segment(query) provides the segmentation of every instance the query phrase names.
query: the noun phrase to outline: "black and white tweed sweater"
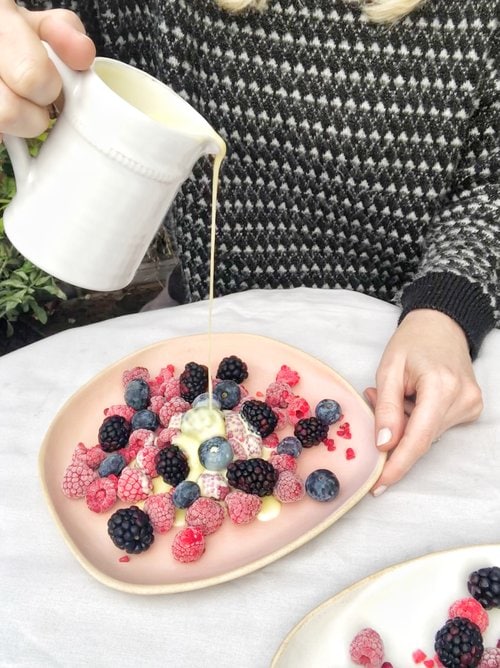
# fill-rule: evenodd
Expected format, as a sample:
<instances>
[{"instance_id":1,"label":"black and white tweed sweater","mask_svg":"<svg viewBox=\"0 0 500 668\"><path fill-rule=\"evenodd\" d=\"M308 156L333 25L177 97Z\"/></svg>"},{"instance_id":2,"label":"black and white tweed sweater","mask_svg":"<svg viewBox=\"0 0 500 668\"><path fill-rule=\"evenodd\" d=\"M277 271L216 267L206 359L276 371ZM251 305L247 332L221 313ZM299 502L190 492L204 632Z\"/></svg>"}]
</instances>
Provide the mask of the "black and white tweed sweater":
<instances>
[{"instance_id":1,"label":"black and white tweed sweater","mask_svg":"<svg viewBox=\"0 0 500 668\"><path fill-rule=\"evenodd\" d=\"M65 2L29 2L30 7L66 6L78 12L101 53L138 65L169 84L199 110L228 143L228 156L222 170L219 210L216 291L218 295L253 288L307 286L348 288L402 304L403 314L418 307L438 308L456 319L466 331L474 356L485 334L499 321L498 273L500 253L498 164L498 0L432 0L393 28L371 24L344 0L271 0L268 11L232 16L219 9L211 0L69 0ZM209 215L211 165L201 160L168 215L192 300L206 297L208 289Z\"/></svg>"}]
</instances>

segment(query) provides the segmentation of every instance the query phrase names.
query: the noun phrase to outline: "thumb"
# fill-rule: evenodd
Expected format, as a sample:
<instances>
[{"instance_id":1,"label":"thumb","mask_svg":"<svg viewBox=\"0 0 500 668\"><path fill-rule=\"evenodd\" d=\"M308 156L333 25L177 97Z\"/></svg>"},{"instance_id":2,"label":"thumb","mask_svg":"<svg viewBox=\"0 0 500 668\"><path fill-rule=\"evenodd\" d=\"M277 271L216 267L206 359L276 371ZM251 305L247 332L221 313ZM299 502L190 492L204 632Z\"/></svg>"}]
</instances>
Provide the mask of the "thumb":
<instances>
[{"instance_id":1,"label":"thumb","mask_svg":"<svg viewBox=\"0 0 500 668\"><path fill-rule=\"evenodd\" d=\"M391 450L399 441L403 435L406 418L405 414L404 405L405 398L404 393L403 377L402 373L399 377L389 373L384 376L382 380L377 379L377 387L376 392L368 392L369 399L374 402L376 440L376 444L381 450L386 451Z\"/></svg>"}]
</instances>

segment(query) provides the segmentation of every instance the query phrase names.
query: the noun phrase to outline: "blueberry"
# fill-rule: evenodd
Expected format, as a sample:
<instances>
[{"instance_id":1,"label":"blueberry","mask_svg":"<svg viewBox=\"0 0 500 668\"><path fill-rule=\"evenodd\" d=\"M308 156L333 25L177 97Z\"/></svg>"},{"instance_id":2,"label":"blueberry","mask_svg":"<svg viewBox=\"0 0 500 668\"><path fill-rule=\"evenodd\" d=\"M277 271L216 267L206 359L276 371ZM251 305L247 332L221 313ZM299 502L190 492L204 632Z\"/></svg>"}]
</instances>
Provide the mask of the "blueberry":
<instances>
[{"instance_id":1,"label":"blueberry","mask_svg":"<svg viewBox=\"0 0 500 668\"><path fill-rule=\"evenodd\" d=\"M150 389L148 383L141 379L133 379L126 386L124 395L125 403L136 410L145 409L149 403L150 395Z\"/></svg>"},{"instance_id":2,"label":"blueberry","mask_svg":"<svg viewBox=\"0 0 500 668\"><path fill-rule=\"evenodd\" d=\"M208 439L199 445L198 453L199 459L201 463L206 469L214 471L225 469L232 460L233 458L233 451L229 442L224 438L216 436Z\"/></svg>"},{"instance_id":3,"label":"blueberry","mask_svg":"<svg viewBox=\"0 0 500 668\"><path fill-rule=\"evenodd\" d=\"M210 396L208 391L197 396L192 403L192 408L201 407L209 407L210 403ZM221 408L219 401L212 395L212 407L217 409Z\"/></svg>"},{"instance_id":4,"label":"blueberry","mask_svg":"<svg viewBox=\"0 0 500 668\"><path fill-rule=\"evenodd\" d=\"M341 406L335 400L327 399L322 399L317 405L315 411L316 418L321 422L328 425L333 424L339 420L342 414Z\"/></svg>"},{"instance_id":5,"label":"blueberry","mask_svg":"<svg viewBox=\"0 0 500 668\"><path fill-rule=\"evenodd\" d=\"M200 496L200 488L197 483L188 480L184 480L175 487L172 497L173 504L178 508L184 509L193 504Z\"/></svg>"},{"instance_id":6,"label":"blueberry","mask_svg":"<svg viewBox=\"0 0 500 668\"><path fill-rule=\"evenodd\" d=\"M322 502L333 500L339 494L340 485L338 480L334 473L327 469L317 469L309 474L305 482L306 493L314 500Z\"/></svg>"},{"instance_id":7,"label":"blueberry","mask_svg":"<svg viewBox=\"0 0 500 668\"><path fill-rule=\"evenodd\" d=\"M213 391L213 395L220 403L222 409L231 409L239 403L241 395L240 386L233 380L223 380L216 385Z\"/></svg>"},{"instance_id":8,"label":"blueberry","mask_svg":"<svg viewBox=\"0 0 500 668\"><path fill-rule=\"evenodd\" d=\"M114 453L107 456L100 464L98 468L98 475L101 477L106 477L110 475L114 475L119 476L126 464L125 458L120 453Z\"/></svg>"},{"instance_id":9,"label":"blueberry","mask_svg":"<svg viewBox=\"0 0 500 668\"><path fill-rule=\"evenodd\" d=\"M132 430L143 429L147 429L153 431L155 431L159 424L159 420L158 415L154 412L146 409L136 412L133 416L131 422Z\"/></svg>"},{"instance_id":10,"label":"blueberry","mask_svg":"<svg viewBox=\"0 0 500 668\"><path fill-rule=\"evenodd\" d=\"M293 436L289 436L282 439L279 443L277 447L277 452L280 454L288 454L294 457L294 458L298 458L302 451L302 445L299 439Z\"/></svg>"}]
</instances>

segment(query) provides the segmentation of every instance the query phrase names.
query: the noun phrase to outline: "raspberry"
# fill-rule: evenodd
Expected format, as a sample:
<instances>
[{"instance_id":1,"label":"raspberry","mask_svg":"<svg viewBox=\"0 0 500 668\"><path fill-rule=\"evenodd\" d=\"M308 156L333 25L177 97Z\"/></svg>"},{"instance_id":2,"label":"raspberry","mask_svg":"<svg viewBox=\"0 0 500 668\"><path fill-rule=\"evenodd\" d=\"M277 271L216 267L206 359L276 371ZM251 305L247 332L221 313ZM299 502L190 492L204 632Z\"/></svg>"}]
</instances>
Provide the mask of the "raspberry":
<instances>
[{"instance_id":1,"label":"raspberry","mask_svg":"<svg viewBox=\"0 0 500 668\"><path fill-rule=\"evenodd\" d=\"M208 535L214 533L222 524L224 520L224 511L221 505L216 501L210 498L200 497L192 505L188 507L185 518L188 526L201 530L204 535Z\"/></svg>"},{"instance_id":2,"label":"raspberry","mask_svg":"<svg viewBox=\"0 0 500 668\"><path fill-rule=\"evenodd\" d=\"M274 489L273 494L277 499L283 503L289 503L297 501L303 498L305 491L304 483L301 478L291 471L285 470L279 474L277 482ZM279 455L282 457L290 457L287 455Z\"/></svg>"},{"instance_id":3,"label":"raspberry","mask_svg":"<svg viewBox=\"0 0 500 668\"><path fill-rule=\"evenodd\" d=\"M159 533L166 533L174 526L176 509L172 501L171 493L166 494L159 494L148 496L144 503L144 510L148 516L153 527L154 532Z\"/></svg>"},{"instance_id":4,"label":"raspberry","mask_svg":"<svg viewBox=\"0 0 500 668\"><path fill-rule=\"evenodd\" d=\"M150 401L147 407L150 411L157 413L159 413L160 409L162 408L166 401L165 397L164 397L160 395L153 395L155 396L151 396Z\"/></svg>"},{"instance_id":5,"label":"raspberry","mask_svg":"<svg viewBox=\"0 0 500 668\"><path fill-rule=\"evenodd\" d=\"M488 615L487 613L480 603L473 598L469 597L455 601L450 607L448 613L448 618L460 617L468 619L477 625L482 633L487 629L489 621Z\"/></svg>"},{"instance_id":6,"label":"raspberry","mask_svg":"<svg viewBox=\"0 0 500 668\"><path fill-rule=\"evenodd\" d=\"M273 382L266 388L265 399L266 403L273 407L286 408L289 400L293 395L290 385L282 382Z\"/></svg>"},{"instance_id":7,"label":"raspberry","mask_svg":"<svg viewBox=\"0 0 500 668\"><path fill-rule=\"evenodd\" d=\"M128 446L138 452L142 447L149 446L153 445L155 440L154 434L151 430L145 429L138 429L131 432L129 439Z\"/></svg>"},{"instance_id":8,"label":"raspberry","mask_svg":"<svg viewBox=\"0 0 500 668\"><path fill-rule=\"evenodd\" d=\"M95 479L89 486L86 493L86 502L89 509L94 512L99 513L107 511L114 505L117 499L117 486L118 478L114 475L107 477Z\"/></svg>"},{"instance_id":9,"label":"raspberry","mask_svg":"<svg viewBox=\"0 0 500 668\"><path fill-rule=\"evenodd\" d=\"M136 459L137 464L139 468L143 470L148 476L152 477L156 477L158 474L156 468L156 457L158 453L158 448L153 445L147 445L140 449L137 454Z\"/></svg>"},{"instance_id":10,"label":"raspberry","mask_svg":"<svg viewBox=\"0 0 500 668\"><path fill-rule=\"evenodd\" d=\"M287 409L287 414L290 421L292 425L296 425L299 420L306 418L310 415L310 406L308 402L303 398L299 396L294 396L289 402Z\"/></svg>"},{"instance_id":11,"label":"raspberry","mask_svg":"<svg viewBox=\"0 0 500 668\"><path fill-rule=\"evenodd\" d=\"M278 419L277 424L275 428L276 431L280 431L284 429L290 423L287 411L288 410L275 407L274 409L273 409Z\"/></svg>"},{"instance_id":12,"label":"raspberry","mask_svg":"<svg viewBox=\"0 0 500 668\"><path fill-rule=\"evenodd\" d=\"M119 498L123 501L129 501L133 502L146 499L152 488L152 484L150 478L144 472L139 469L134 469L126 466L123 470L119 478L117 493Z\"/></svg>"},{"instance_id":13,"label":"raspberry","mask_svg":"<svg viewBox=\"0 0 500 668\"><path fill-rule=\"evenodd\" d=\"M150 374L147 368L138 366L131 369L124 371L122 375L122 383L124 387L128 384L131 380L140 379L147 381L150 379Z\"/></svg>"},{"instance_id":14,"label":"raspberry","mask_svg":"<svg viewBox=\"0 0 500 668\"><path fill-rule=\"evenodd\" d=\"M382 640L379 634L374 630L370 628L364 628L353 639L350 646L350 656L352 661L357 664L365 666L368 668L381 668L384 656L384 649Z\"/></svg>"},{"instance_id":15,"label":"raspberry","mask_svg":"<svg viewBox=\"0 0 500 668\"><path fill-rule=\"evenodd\" d=\"M240 414L235 412L228 412L225 416L226 437L228 440L232 438L239 440L243 440L247 432L246 428L246 424Z\"/></svg>"},{"instance_id":16,"label":"raspberry","mask_svg":"<svg viewBox=\"0 0 500 668\"><path fill-rule=\"evenodd\" d=\"M205 472L200 475L197 481L200 488L201 495L204 497L209 497L218 500L224 500L229 492L229 486L226 479L222 474L214 472Z\"/></svg>"},{"instance_id":17,"label":"raspberry","mask_svg":"<svg viewBox=\"0 0 500 668\"><path fill-rule=\"evenodd\" d=\"M481 659L479 666L479 668L500 668L500 648L486 648Z\"/></svg>"},{"instance_id":18,"label":"raspberry","mask_svg":"<svg viewBox=\"0 0 500 668\"><path fill-rule=\"evenodd\" d=\"M280 454L276 452L273 452L269 459L270 462L276 470L280 473L284 471L289 471L293 473L297 470L297 462L295 458L291 455L287 454Z\"/></svg>"},{"instance_id":19,"label":"raspberry","mask_svg":"<svg viewBox=\"0 0 500 668\"><path fill-rule=\"evenodd\" d=\"M101 449L99 445L97 445L87 450L85 459L88 466L93 469L97 469L101 463L106 457L106 453Z\"/></svg>"},{"instance_id":20,"label":"raspberry","mask_svg":"<svg viewBox=\"0 0 500 668\"><path fill-rule=\"evenodd\" d=\"M83 442L79 442L75 448L72 454L72 463L81 463L89 465L87 461L87 455L88 451Z\"/></svg>"},{"instance_id":21,"label":"raspberry","mask_svg":"<svg viewBox=\"0 0 500 668\"><path fill-rule=\"evenodd\" d=\"M160 410L159 417L161 425L165 427L169 427L170 420L174 415L185 412L191 408L190 403L180 397L174 397L166 402Z\"/></svg>"},{"instance_id":22,"label":"raspberry","mask_svg":"<svg viewBox=\"0 0 500 668\"><path fill-rule=\"evenodd\" d=\"M261 508L262 504L262 500L256 495L238 491L228 493L225 500L229 516L231 520L234 524L246 524L255 519Z\"/></svg>"},{"instance_id":23,"label":"raspberry","mask_svg":"<svg viewBox=\"0 0 500 668\"><path fill-rule=\"evenodd\" d=\"M288 384L291 388L297 385L300 380L300 376L297 372L293 370L287 365L282 365L279 371L276 376L276 381Z\"/></svg>"},{"instance_id":24,"label":"raspberry","mask_svg":"<svg viewBox=\"0 0 500 668\"><path fill-rule=\"evenodd\" d=\"M170 378L163 383L160 389L163 396L167 401L175 397L180 397L180 382L178 378Z\"/></svg>"},{"instance_id":25,"label":"raspberry","mask_svg":"<svg viewBox=\"0 0 500 668\"><path fill-rule=\"evenodd\" d=\"M180 430L171 428L163 428L159 433L156 439L156 446L160 449L172 443L172 440L180 434Z\"/></svg>"},{"instance_id":26,"label":"raspberry","mask_svg":"<svg viewBox=\"0 0 500 668\"><path fill-rule=\"evenodd\" d=\"M279 442L279 438L276 433L273 432L273 433L269 435L262 439L262 445L268 448L276 448Z\"/></svg>"},{"instance_id":27,"label":"raspberry","mask_svg":"<svg viewBox=\"0 0 500 668\"><path fill-rule=\"evenodd\" d=\"M104 416L109 417L115 415L122 417L129 423L135 413L134 409L124 404L122 405L113 405L109 407L104 410Z\"/></svg>"},{"instance_id":28,"label":"raspberry","mask_svg":"<svg viewBox=\"0 0 500 668\"><path fill-rule=\"evenodd\" d=\"M65 496L72 499L83 498L85 495L89 486L98 476L97 472L92 469L85 463L72 463L66 468L62 483L62 490Z\"/></svg>"},{"instance_id":29,"label":"raspberry","mask_svg":"<svg viewBox=\"0 0 500 668\"><path fill-rule=\"evenodd\" d=\"M186 527L177 533L172 544L172 552L174 559L180 562L185 563L196 561L201 557L205 549L205 542L203 534L201 530L196 528Z\"/></svg>"}]
</instances>

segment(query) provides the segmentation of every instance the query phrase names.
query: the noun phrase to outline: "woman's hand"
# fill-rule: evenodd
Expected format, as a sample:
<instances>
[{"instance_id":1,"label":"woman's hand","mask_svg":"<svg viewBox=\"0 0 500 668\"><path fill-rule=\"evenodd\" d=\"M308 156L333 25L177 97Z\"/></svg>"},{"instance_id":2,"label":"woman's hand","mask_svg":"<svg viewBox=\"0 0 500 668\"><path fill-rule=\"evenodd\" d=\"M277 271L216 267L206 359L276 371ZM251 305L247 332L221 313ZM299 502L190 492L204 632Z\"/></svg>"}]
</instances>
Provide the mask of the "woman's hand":
<instances>
[{"instance_id":1,"label":"woman's hand","mask_svg":"<svg viewBox=\"0 0 500 668\"><path fill-rule=\"evenodd\" d=\"M367 388L365 395L375 409L377 444L381 451L391 451L382 473L371 492L376 496L380 495L389 486L400 480L441 435L445 431L454 425L474 421L482 411L482 395L474 375L467 341L463 331L457 323L443 313L428 309L419 309L409 313L401 323L386 347L376 374L376 388Z\"/></svg>"},{"instance_id":2,"label":"woman's hand","mask_svg":"<svg viewBox=\"0 0 500 668\"><path fill-rule=\"evenodd\" d=\"M0 139L3 132L23 137L35 137L46 129L50 120L47 106L53 103L60 95L62 84L61 79L55 67L49 59L41 40L46 41L69 67L79 70L88 69L95 56L95 45L85 34L84 26L74 13L66 10L30 11L16 6L14 0L0 0Z\"/></svg>"}]
</instances>

